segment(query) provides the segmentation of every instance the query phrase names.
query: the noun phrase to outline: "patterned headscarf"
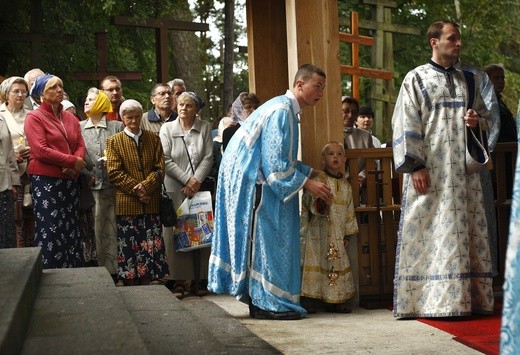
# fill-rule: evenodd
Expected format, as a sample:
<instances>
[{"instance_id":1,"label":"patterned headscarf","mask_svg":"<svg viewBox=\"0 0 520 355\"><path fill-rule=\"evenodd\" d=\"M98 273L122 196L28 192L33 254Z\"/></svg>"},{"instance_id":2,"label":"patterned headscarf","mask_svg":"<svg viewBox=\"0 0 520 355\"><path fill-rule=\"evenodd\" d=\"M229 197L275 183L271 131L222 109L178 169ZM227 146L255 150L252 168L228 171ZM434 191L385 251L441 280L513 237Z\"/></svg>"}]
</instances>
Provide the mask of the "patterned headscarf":
<instances>
[{"instance_id":1,"label":"patterned headscarf","mask_svg":"<svg viewBox=\"0 0 520 355\"><path fill-rule=\"evenodd\" d=\"M197 110L198 111L202 109L205 105L205 104L201 98L194 92L189 92L187 91L181 94L182 95L184 94L190 96L195 103Z\"/></svg>"},{"instance_id":2,"label":"patterned headscarf","mask_svg":"<svg viewBox=\"0 0 520 355\"><path fill-rule=\"evenodd\" d=\"M45 87L47 83L54 75L50 74L45 74L36 78L32 87L30 90L30 96L34 98L40 98L44 91Z\"/></svg>"},{"instance_id":3,"label":"patterned headscarf","mask_svg":"<svg viewBox=\"0 0 520 355\"><path fill-rule=\"evenodd\" d=\"M112 106L107 96L104 92L100 90L97 97L90 110L87 114L87 117L91 117L91 116L99 113L103 113L112 112Z\"/></svg>"},{"instance_id":4,"label":"patterned headscarf","mask_svg":"<svg viewBox=\"0 0 520 355\"><path fill-rule=\"evenodd\" d=\"M232 104L232 111L233 115L232 118L234 122L239 123L246 120L245 119L243 113L242 95L248 93L244 92L241 92L237 97Z\"/></svg>"},{"instance_id":5,"label":"patterned headscarf","mask_svg":"<svg viewBox=\"0 0 520 355\"><path fill-rule=\"evenodd\" d=\"M123 116L124 111L131 109L136 109L136 108L141 110L141 113L143 110L142 105L137 101L132 99L131 99L124 100L119 109L119 113L122 118Z\"/></svg>"}]
</instances>

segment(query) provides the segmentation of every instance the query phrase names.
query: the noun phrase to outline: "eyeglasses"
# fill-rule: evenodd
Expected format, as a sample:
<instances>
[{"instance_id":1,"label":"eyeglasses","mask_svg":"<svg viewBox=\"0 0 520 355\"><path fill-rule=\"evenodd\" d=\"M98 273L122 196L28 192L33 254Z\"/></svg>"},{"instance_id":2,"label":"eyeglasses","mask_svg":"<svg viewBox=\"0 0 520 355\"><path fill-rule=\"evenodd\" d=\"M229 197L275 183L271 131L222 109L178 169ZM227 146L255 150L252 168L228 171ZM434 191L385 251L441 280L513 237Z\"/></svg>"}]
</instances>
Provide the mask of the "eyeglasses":
<instances>
[{"instance_id":1,"label":"eyeglasses","mask_svg":"<svg viewBox=\"0 0 520 355\"><path fill-rule=\"evenodd\" d=\"M351 113L353 114L357 113L357 110L353 109L342 109L342 112L346 114Z\"/></svg>"},{"instance_id":2,"label":"eyeglasses","mask_svg":"<svg viewBox=\"0 0 520 355\"><path fill-rule=\"evenodd\" d=\"M12 94L17 95L21 95L25 96L29 93L27 91L19 90L13 90L9 92Z\"/></svg>"},{"instance_id":3,"label":"eyeglasses","mask_svg":"<svg viewBox=\"0 0 520 355\"><path fill-rule=\"evenodd\" d=\"M169 96L173 96L173 92L171 91L162 91L164 92L159 92L154 94L153 96L163 96L167 95Z\"/></svg>"}]
</instances>

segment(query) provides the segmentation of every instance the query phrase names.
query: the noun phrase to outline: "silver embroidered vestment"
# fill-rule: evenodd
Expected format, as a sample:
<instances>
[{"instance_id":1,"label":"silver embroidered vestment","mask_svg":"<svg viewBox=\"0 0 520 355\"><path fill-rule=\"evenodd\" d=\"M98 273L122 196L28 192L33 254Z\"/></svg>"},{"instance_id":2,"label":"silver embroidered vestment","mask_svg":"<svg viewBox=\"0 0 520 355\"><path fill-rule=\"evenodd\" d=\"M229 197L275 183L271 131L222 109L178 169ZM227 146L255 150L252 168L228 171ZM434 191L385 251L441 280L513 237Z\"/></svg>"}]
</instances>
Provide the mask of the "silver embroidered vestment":
<instances>
[{"instance_id":1,"label":"silver embroidered vestment","mask_svg":"<svg viewBox=\"0 0 520 355\"><path fill-rule=\"evenodd\" d=\"M404 174L402 206L396 257L396 269L394 281L394 316L399 317L432 317L463 316L475 313L489 313L493 311L493 296L489 245L487 241L487 226L483 206L481 187L478 174L465 175L465 123L463 119L467 109L467 88L463 73L458 69L445 70L430 63L418 67L407 74L401 88L392 120L393 132L394 159L397 171ZM418 194L414 189L411 174L419 165L425 165L432 184L425 195ZM474 109L484 118L489 114L477 90Z\"/></svg>"}]
</instances>

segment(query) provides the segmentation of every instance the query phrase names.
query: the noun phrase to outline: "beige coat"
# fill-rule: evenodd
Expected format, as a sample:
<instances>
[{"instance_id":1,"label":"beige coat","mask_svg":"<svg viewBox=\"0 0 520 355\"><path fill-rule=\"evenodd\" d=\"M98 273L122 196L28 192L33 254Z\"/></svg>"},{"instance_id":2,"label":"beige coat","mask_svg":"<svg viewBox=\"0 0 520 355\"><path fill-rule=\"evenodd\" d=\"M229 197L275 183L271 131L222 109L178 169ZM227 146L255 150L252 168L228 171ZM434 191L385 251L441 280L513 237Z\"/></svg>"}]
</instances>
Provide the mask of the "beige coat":
<instances>
[{"instance_id":1,"label":"beige coat","mask_svg":"<svg viewBox=\"0 0 520 355\"><path fill-rule=\"evenodd\" d=\"M185 197L182 193L181 190L192 176L201 182L205 179L209 172L213 163L213 145L211 131L211 125L209 122L196 118L192 128L188 135L184 138L184 133L181 127L178 119L172 122L167 122L161 127L159 135L163 148L165 163L165 185L168 192L173 194L174 203L176 207L180 206ZM195 173L192 172L183 140L184 139L190 152L191 159Z\"/></svg>"}]
</instances>

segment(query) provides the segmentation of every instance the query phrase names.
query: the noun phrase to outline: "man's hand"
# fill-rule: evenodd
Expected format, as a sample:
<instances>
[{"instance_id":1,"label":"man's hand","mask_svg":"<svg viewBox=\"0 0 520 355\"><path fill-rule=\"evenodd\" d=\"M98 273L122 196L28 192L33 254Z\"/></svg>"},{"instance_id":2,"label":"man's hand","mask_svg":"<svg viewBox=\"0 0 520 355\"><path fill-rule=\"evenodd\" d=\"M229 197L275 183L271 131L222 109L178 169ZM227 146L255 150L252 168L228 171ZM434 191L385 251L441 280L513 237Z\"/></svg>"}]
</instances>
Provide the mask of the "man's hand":
<instances>
[{"instance_id":1,"label":"man's hand","mask_svg":"<svg viewBox=\"0 0 520 355\"><path fill-rule=\"evenodd\" d=\"M413 181L413 185L416 191L420 194L425 194L427 193L430 186L430 180L428 172L429 171L425 168L422 169L411 173L412 181Z\"/></svg>"},{"instance_id":2,"label":"man's hand","mask_svg":"<svg viewBox=\"0 0 520 355\"><path fill-rule=\"evenodd\" d=\"M333 195L329 186L323 183L310 179L308 179L304 185L304 189L305 188L315 196L319 198L321 198L326 201L332 199Z\"/></svg>"},{"instance_id":3,"label":"man's hand","mask_svg":"<svg viewBox=\"0 0 520 355\"><path fill-rule=\"evenodd\" d=\"M477 126L479 119L477 112L472 109L468 109L464 118L467 127L474 128Z\"/></svg>"}]
</instances>

